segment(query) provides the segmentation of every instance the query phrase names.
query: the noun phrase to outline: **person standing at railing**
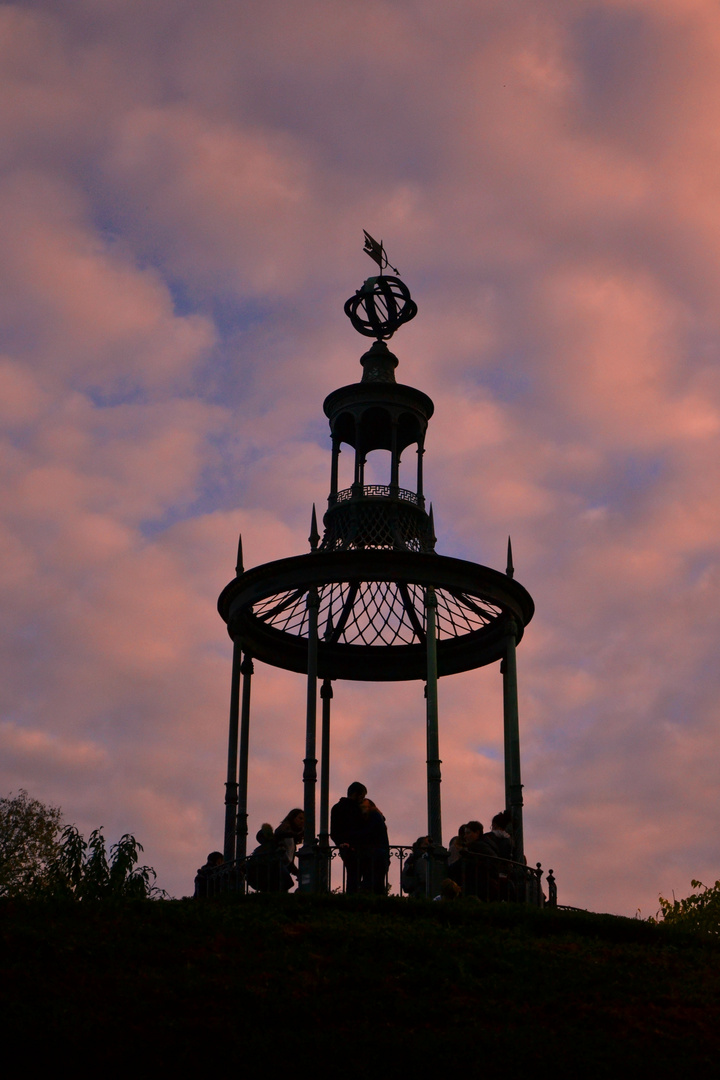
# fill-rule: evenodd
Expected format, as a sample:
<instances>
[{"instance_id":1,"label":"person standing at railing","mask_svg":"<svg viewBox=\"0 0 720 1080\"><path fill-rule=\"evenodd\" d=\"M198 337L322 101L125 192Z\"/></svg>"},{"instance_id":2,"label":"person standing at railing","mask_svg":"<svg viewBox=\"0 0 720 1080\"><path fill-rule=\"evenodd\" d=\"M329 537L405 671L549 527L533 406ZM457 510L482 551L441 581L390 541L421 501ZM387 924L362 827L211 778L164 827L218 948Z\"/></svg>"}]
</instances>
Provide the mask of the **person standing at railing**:
<instances>
[{"instance_id":1,"label":"person standing at railing","mask_svg":"<svg viewBox=\"0 0 720 1080\"><path fill-rule=\"evenodd\" d=\"M287 865L287 855L285 845L276 838L273 828L269 823L264 823L256 836L259 845L247 860L245 866L247 883L257 892L268 892L279 893L288 892L292 887L294 882Z\"/></svg>"},{"instance_id":2,"label":"person standing at railing","mask_svg":"<svg viewBox=\"0 0 720 1080\"><path fill-rule=\"evenodd\" d=\"M202 867L198 869L194 882L194 898L202 898L206 897L210 894L209 881L217 867L221 866L224 862L224 858L222 853L217 850L208 854L206 863Z\"/></svg>"},{"instance_id":3,"label":"person standing at railing","mask_svg":"<svg viewBox=\"0 0 720 1080\"><path fill-rule=\"evenodd\" d=\"M478 821L474 820L467 823L464 830L464 845L460 860L449 868L449 876L461 886L464 896L475 896L484 900L493 899L491 884L493 880L491 862L496 856L496 850L484 833L484 826Z\"/></svg>"},{"instance_id":4,"label":"person standing at railing","mask_svg":"<svg viewBox=\"0 0 720 1080\"><path fill-rule=\"evenodd\" d=\"M360 880L360 868L358 847L364 836L366 824L361 805L367 794L367 788L361 782L355 782L349 785L346 797L341 798L331 809L330 833L333 843L338 847L341 858L345 867L346 883L345 892L350 893L359 892Z\"/></svg>"},{"instance_id":5,"label":"person standing at railing","mask_svg":"<svg viewBox=\"0 0 720 1080\"><path fill-rule=\"evenodd\" d=\"M361 805L364 823L363 832L357 843L360 869L360 891L373 893L377 895L386 895L387 891L386 885L390 859L388 835L385 818L372 800L365 798Z\"/></svg>"},{"instance_id":6,"label":"person standing at railing","mask_svg":"<svg viewBox=\"0 0 720 1080\"><path fill-rule=\"evenodd\" d=\"M428 894L428 853L432 847L432 838L428 836L423 836L418 838L412 846L412 849L403 866L401 876L401 889L412 898L425 898Z\"/></svg>"},{"instance_id":7,"label":"person standing at railing","mask_svg":"<svg viewBox=\"0 0 720 1080\"><path fill-rule=\"evenodd\" d=\"M289 812L275 831L274 835L279 847L284 848L284 859L286 867L290 874L297 878L298 874L298 869L295 863L295 855L298 846L303 845L305 817L303 809L295 808Z\"/></svg>"},{"instance_id":8,"label":"person standing at railing","mask_svg":"<svg viewBox=\"0 0 720 1080\"><path fill-rule=\"evenodd\" d=\"M465 847L465 836L466 824L459 827L457 835L450 840L448 848L448 868L458 863L461 857ZM454 875L450 874L451 879Z\"/></svg>"},{"instance_id":9,"label":"person standing at railing","mask_svg":"<svg viewBox=\"0 0 720 1080\"><path fill-rule=\"evenodd\" d=\"M514 851L513 839L508 830L510 822L510 813L505 810L492 818L492 831L483 838L500 860L512 860ZM510 867L499 862L492 866L493 891L497 893L497 900L515 900L516 890L512 878Z\"/></svg>"},{"instance_id":10,"label":"person standing at railing","mask_svg":"<svg viewBox=\"0 0 720 1080\"><path fill-rule=\"evenodd\" d=\"M514 846L512 837L508 830L510 822L510 816L509 811L505 810L500 813L495 815L492 820L492 832L484 838L490 841L497 851L497 855L501 858L509 860L513 858L513 850Z\"/></svg>"}]
</instances>

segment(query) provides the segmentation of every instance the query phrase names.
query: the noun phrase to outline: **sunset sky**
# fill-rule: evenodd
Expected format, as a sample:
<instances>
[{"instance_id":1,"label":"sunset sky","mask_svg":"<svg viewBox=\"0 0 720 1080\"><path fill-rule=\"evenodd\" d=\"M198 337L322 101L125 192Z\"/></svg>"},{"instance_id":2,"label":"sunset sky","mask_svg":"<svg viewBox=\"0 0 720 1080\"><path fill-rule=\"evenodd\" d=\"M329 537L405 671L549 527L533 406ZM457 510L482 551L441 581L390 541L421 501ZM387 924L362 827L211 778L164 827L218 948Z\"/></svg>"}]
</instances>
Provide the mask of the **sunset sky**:
<instances>
[{"instance_id":1,"label":"sunset sky","mask_svg":"<svg viewBox=\"0 0 720 1080\"><path fill-rule=\"evenodd\" d=\"M362 228L383 239L419 307L418 317L393 338L399 380L426 391L436 403L427 441L425 489L434 506L439 552L502 568L511 533L517 576L538 608L518 652L526 854L557 875L561 902L620 914L655 914L658 894L686 895L693 877L712 884L720 873L720 11L716 0L276 0L20 0L0 5L0 399L2 495L0 502L0 796L23 787L86 831L102 824L110 841L132 831L170 895L186 895L208 851L222 845L231 647L215 601L233 573L239 530L247 566L306 551L312 504L324 509L331 476L325 394L360 377L361 340L343 314L343 303L374 269L362 250ZM425 830L423 686L335 685L332 798L359 778L387 817L392 842L411 842ZM503 806L501 680L497 666L439 683L445 841L470 817L486 822ZM255 666L250 786L250 834L302 802L304 679Z\"/></svg>"}]
</instances>

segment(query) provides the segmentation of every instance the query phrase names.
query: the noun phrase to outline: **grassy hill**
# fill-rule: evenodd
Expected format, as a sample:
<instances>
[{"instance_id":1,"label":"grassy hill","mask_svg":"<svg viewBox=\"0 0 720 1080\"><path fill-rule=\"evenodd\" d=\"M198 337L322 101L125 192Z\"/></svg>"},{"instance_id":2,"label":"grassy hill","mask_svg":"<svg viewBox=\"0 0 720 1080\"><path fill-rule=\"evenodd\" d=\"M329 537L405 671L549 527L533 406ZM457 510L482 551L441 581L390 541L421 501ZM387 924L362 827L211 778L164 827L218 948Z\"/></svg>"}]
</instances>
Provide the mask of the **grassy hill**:
<instances>
[{"instance_id":1,"label":"grassy hill","mask_svg":"<svg viewBox=\"0 0 720 1080\"><path fill-rule=\"evenodd\" d=\"M538 1069L563 1076L581 1069L583 1080L635 1069L659 1077L716 1065L720 1043L720 950L716 941L635 920L573 912L528 910L514 905L415 902L399 898L255 896L204 902L168 901L56 905L13 901L0 903L0 1010L7 1037L38 1059L44 1054L82 1066L141 1069L244 1070L253 1075L293 1073L307 1060L320 1077L334 1070L350 1078L391 1070L401 1077L460 1067L495 1076L526 1076Z\"/></svg>"}]
</instances>

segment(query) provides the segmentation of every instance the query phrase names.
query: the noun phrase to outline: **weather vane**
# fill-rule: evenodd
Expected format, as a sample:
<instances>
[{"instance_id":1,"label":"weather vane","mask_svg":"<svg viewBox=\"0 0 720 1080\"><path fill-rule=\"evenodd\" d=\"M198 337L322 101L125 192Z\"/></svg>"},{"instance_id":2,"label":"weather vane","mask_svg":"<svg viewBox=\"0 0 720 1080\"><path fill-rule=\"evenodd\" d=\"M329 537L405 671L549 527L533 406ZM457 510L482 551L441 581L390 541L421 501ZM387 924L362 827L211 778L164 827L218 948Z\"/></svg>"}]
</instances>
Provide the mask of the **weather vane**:
<instances>
[{"instance_id":1,"label":"weather vane","mask_svg":"<svg viewBox=\"0 0 720 1080\"><path fill-rule=\"evenodd\" d=\"M364 229L365 240L363 249L379 266L381 275L368 278L363 285L344 305L345 312L359 333L380 340L389 339L402 324L411 320L417 313L417 305L412 299L408 288L397 276L385 275L381 272L388 266L396 275L400 272L389 264L383 243L376 240Z\"/></svg>"},{"instance_id":2,"label":"weather vane","mask_svg":"<svg viewBox=\"0 0 720 1080\"><path fill-rule=\"evenodd\" d=\"M400 271L389 263L382 240L378 243L367 231L363 229L365 239L364 252L376 262L380 268L381 276L384 269L389 266L395 275L399 276Z\"/></svg>"}]
</instances>

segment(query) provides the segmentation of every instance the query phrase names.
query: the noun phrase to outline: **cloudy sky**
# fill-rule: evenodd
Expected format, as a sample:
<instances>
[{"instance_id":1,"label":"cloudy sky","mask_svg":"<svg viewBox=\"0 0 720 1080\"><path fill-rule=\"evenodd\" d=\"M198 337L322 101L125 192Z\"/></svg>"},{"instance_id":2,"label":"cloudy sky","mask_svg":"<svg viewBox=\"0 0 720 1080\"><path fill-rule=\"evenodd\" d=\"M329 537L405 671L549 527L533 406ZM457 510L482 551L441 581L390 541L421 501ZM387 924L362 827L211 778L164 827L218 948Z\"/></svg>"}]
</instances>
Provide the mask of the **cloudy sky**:
<instances>
[{"instance_id":1,"label":"cloudy sky","mask_svg":"<svg viewBox=\"0 0 720 1080\"><path fill-rule=\"evenodd\" d=\"M329 486L329 437L321 403L328 391L359 378L362 342L341 307L374 267L362 252L362 227L382 238L419 304L419 316L393 339L401 380L428 392L437 404L427 443L426 492L434 503L439 551L503 569L507 534L512 533L517 575L538 606L518 653L527 855L556 870L562 903L627 914L654 914L658 897L720 876L720 664L720 357L720 10L713 0L310 0L302 5L281 0L20 0L0 5L0 295L1 551L0 795L23 787L87 830L103 824L110 839L133 831L169 893L186 894L208 849L221 846L231 649L215 600L233 574L238 531L243 533L246 566L306 550L312 502L322 510ZM361 778L388 819L392 841L411 841L424 830L424 717L421 685L336 685L332 795ZM440 682L445 841L471 816L486 821L502 804L501 679L497 667ZM250 831L302 802L304 680L257 664L251 744Z\"/></svg>"}]
</instances>

